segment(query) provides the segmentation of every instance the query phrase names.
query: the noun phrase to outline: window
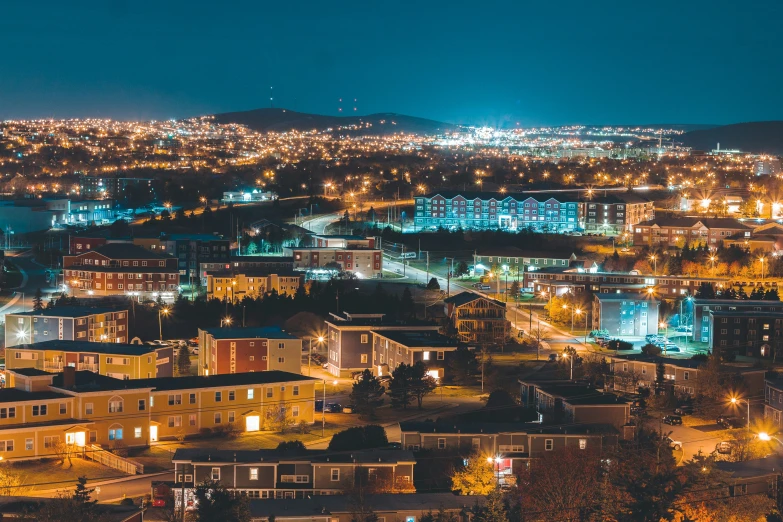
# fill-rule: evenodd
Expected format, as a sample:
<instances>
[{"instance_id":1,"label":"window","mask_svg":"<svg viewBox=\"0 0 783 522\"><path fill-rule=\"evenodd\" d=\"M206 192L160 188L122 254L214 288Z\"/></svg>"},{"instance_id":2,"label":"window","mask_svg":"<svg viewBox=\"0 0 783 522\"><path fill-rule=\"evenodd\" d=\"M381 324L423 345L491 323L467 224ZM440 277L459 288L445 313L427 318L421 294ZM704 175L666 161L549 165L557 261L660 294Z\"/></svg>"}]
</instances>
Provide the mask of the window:
<instances>
[{"instance_id":1,"label":"window","mask_svg":"<svg viewBox=\"0 0 783 522\"><path fill-rule=\"evenodd\" d=\"M220 480L220 468L218 467L213 467L211 470L211 479L216 481Z\"/></svg>"},{"instance_id":2,"label":"window","mask_svg":"<svg viewBox=\"0 0 783 522\"><path fill-rule=\"evenodd\" d=\"M140 427L135 427L134 430L134 437L137 438L141 438L142 436L142 428Z\"/></svg>"},{"instance_id":3,"label":"window","mask_svg":"<svg viewBox=\"0 0 783 522\"><path fill-rule=\"evenodd\" d=\"M689 380L689 373L690 372L686 371L684 373L684 380Z\"/></svg>"},{"instance_id":4,"label":"window","mask_svg":"<svg viewBox=\"0 0 783 522\"><path fill-rule=\"evenodd\" d=\"M553 439L545 439L545 450L548 451L552 451L553 449Z\"/></svg>"},{"instance_id":5,"label":"window","mask_svg":"<svg viewBox=\"0 0 783 522\"><path fill-rule=\"evenodd\" d=\"M361 363L365 364L368 363L368 354L361 354Z\"/></svg>"},{"instance_id":6,"label":"window","mask_svg":"<svg viewBox=\"0 0 783 522\"><path fill-rule=\"evenodd\" d=\"M44 448L51 448L55 447L59 439L59 436L54 435L56 436L44 436Z\"/></svg>"},{"instance_id":7,"label":"window","mask_svg":"<svg viewBox=\"0 0 783 522\"><path fill-rule=\"evenodd\" d=\"M332 482L336 482L340 480L340 469L338 468L331 468L331 470L330 477Z\"/></svg>"},{"instance_id":8,"label":"window","mask_svg":"<svg viewBox=\"0 0 783 522\"><path fill-rule=\"evenodd\" d=\"M233 390L228 392L228 400L230 401L234 401L235 399L235 390L234 392Z\"/></svg>"},{"instance_id":9,"label":"window","mask_svg":"<svg viewBox=\"0 0 783 522\"><path fill-rule=\"evenodd\" d=\"M181 416L169 416L167 420L168 420L168 427L172 428L175 427L181 427L182 423L181 420L182 420Z\"/></svg>"},{"instance_id":10,"label":"window","mask_svg":"<svg viewBox=\"0 0 783 522\"><path fill-rule=\"evenodd\" d=\"M368 334L363 334L362 333L360 342L363 344L367 344L368 342Z\"/></svg>"},{"instance_id":11,"label":"window","mask_svg":"<svg viewBox=\"0 0 783 522\"><path fill-rule=\"evenodd\" d=\"M285 358L283 357L279 357L278 359L278 363L283 364L285 362Z\"/></svg>"},{"instance_id":12,"label":"window","mask_svg":"<svg viewBox=\"0 0 783 522\"><path fill-rule=\"evenodd\" d=\"M138 402L138 410L141 411L145 411L146 409L146 400L144 399L139 399Z\"/></svg>"},{"instance_id":13,"label":"window","mask_svg":"<svg viewBox=\"0 0 783 522\"><path fill-rule=\"evenodd\" d=\"M5 441L0 441L0 452L12 452L14 449L14 441L12 440L7 440Z\"/></svg>"},{"instance_id":14,"label":"window","mask_svg":"<svg viewBox=\"0 0 783 522\"><path fill-rule=\"evenodd\" d=\"M438 438L437 443L437 448L442 450L446 448L446 439L444 438Z\"/></svg>"},{"instance_id":15,"label":"window","mask_svg":"<svg viewBox=\"0 0 783 522\"><path fill-rule=\"evenodd\" d=\"M252 480L258 480L258 468L250 468L249 471L249 479Z\"/></svg>"},{"instance_id":16,"label":"window","mask_svg":"<svg viewBox=\"0 0 783 522\"><path fill-rule=\"evenodd\" d=\"M93 414L93 403L86 403L85 406L85 413L86 415L90 415Z\"/></svg>"},{"instance_id":17,"label":"window","mask_svg":"<svg viewBox=\"0 0 783 522\"><path fill-rule=\"evenodd\" d=\"M221 402L222 400L222 392L218 391L216 391L214 396L215 398L215 402Z\"/></svg>"},{"instance_id":18,"label":"window","mask_svg":"<svg viewBox=\"0 0 783 522\"><path fill-rule=\"evenodd\" d=\"M7 408L0 408L0 419L11 418L15 418L15 407L11 407Z\"/></svg>"},{"instance_id":19,"label":"window","mask_svg":"<svg viewBox=\"0 0 783 522\"><path fill-rule=\"evenodd\" d=\"M293 396L299 396L299 387L298 385L294 385L293 388Z\"/></svg>"},{"instance_id":20,"label":"window","mask_svg":"<svg viewBox=\"0 0 783 522\"><path fill-rule=\"evenodd\" d=\"M197 420L196 414L190 414L189 417L189 425L192 426L196 426Z\"/></svg>"},{"instance_id":21,"label":"window","mask_svg":"<svg viewBox=\"0 0 783 522\"><path fill-rule=\"evenodd\" d=\"M437 360L444 360L445 356L445 352L441 351L438 351L437 354Z\"/></svg>"},{"instance_id":22,"label":"window","mask_svg":"<svg viewBox=\"0 0 783 522\"><path fill-rule=\"evenodd\" d=\"M93 430L89 432L89 441L90 443L94 443L97 442L97 431Z\"/></svg>"},{"instance_id":23,"label":"window","mask_svg":"<svg viewBox=\"0 0 783 522\"><path fill-rule=\"evenodd\" d=\"M119 427L117 428L110 428L109 431L109 440L122 440L123 438L123 428Z\"/></svg>"},{"instance_id":24,"label":"window","mask_svg":"<svg viewBox=\"0 0 783 522\"><path fill-rule=\"evenodd\" d=\"M278 349L284 349L285 347L285 343L281 342L279 343L278 344Z\"/></svg>"},{"instance_id":25,"label":"window","mask_svg":"<svg viewBox=\"0 0 783 522\"><path fill-rule=\"evenodd\" d=\"M189 396L189 403L191 404L195 404L196 402L196 394L194 393L190 393Z\"/></svg>"},{"instance_id":26,"label":"window","mask_svg":"<svg viewBox=\"0 0 783 522\"><path fill-rule=\"evenodd\" d=\"M123 412L123 400L118 397L113 397L109 402L109 413L119 413Z\"/></svg>"},{"instance_id":27,"label":"window","mask_svg":"<svg viewBox=\"0 0 783 522\"><path fill-rule=\"evenodd\" d=\"M61 415L65 415L67 412L67 407L66 403L60 403L59 406L59 414Z\"/></svg>"},{"instance_id":28,"label":"window","mask_svg":"<svg viewBox=\"0 0 783 522\"><path fill-rule=\"evenodd\" d=\"M216 412L214 415L214 423L217 424L221 424L222 420L222 413L220 412Z\"/></svg>"},{"instance_id":29,"label":"window","mask_svg":"<svg viewBox=\"0 0 783 522\"><path fill-rule=\"evenodd\" d=\"M34 449L33 440L32 438L26 438L25 441L25 450L30 451L31 451Z\"/></svg>"},{"instance_id":30,"label":"window","mask_svg":"<svg viewBox=\"0 0 783 522\"><path fill-rule=\"evenodd\" d=\"M171 394L169 395L168 396L168 405L181 405L182 403L182 395L180 394Z\"/></svg>"},{"instance_id":31,"label":"window","mask_svg":"<svg viewBox=\"0 0 783 522\"><path fill-rule=\"evenodd\" d=\"M586 449L587 441L587 439L579 439L579 449L582 450Z\"/></svg>"},{"instance_id":32,"label":"window","mask_svg":"<svg viewBox=\"0 0 783 522\"><path fill-rule=\"evenodd\" d=\"M32 408L32 415L35 416L43 416L47 415L47 405L34 405Z\"/></svg>"},{"instance_id":33,"label":"window","mask_svg":"<svg viewBox=\"0 0 783 522\"><path fill-rule=\"evenodd\" d=\"M273 388L271 387L267 387L266 390L266 397L269 398L273 397Z\"/></svg>"},{"instance_id":34,"label":"window","mask_svg":"<svg viewBox=\"0 0 783 522\"><path fill-rule=\"evenodd\" d=\"M247 398L248 400L252 400L254 397L254 390L252 389L248 389L247 392Z\"/></svg>"}]
</instances>

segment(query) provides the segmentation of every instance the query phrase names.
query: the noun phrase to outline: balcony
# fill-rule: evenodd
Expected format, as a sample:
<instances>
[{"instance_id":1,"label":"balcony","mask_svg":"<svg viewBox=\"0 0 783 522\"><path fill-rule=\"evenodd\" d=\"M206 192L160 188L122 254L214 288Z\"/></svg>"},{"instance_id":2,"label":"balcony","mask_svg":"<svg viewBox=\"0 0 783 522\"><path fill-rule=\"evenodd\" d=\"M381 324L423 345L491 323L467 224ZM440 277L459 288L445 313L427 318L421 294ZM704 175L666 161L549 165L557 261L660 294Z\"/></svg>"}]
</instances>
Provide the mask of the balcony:
<instances>
[{"instance_id":1,"label":"balcony","mask_svg":"<svg viewBox=\"0 0 783 522\"><path fill-rule=\"evenodd\" d=\"M62 371L64 365L62 361L54 361L44 360L43 367L43 371Z\"/></svg>"},{"instance_id":2,"label":"balcony","mask_svg":"<svg viewBox=\"0 0 783 522\"><path fill-rule=\"evenodd\" d=\"M77 370L85 370L94 372L98 372L99 366L97 363L85 363L80 362L78 365Z\"/></svg>"}]
</instances>

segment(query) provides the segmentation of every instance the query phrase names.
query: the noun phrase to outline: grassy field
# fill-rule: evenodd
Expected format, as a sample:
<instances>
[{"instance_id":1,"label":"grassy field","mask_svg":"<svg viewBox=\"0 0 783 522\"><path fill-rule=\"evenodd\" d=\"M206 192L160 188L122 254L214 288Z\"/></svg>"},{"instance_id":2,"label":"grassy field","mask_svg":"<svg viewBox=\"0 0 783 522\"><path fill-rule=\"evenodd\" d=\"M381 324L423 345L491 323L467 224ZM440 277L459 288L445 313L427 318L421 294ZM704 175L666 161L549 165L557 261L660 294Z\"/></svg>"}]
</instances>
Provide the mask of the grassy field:
<instances>
[{"instance_id":1,"label":"grassy field","mask_svg":"<svg viewBox=\"0 0 783 522\"><path fill-rule=\"evenodd\" d=\"M122 478L128 475L86 459L74 457L71 463L62 464L58 461L53 459L38 461L25 461L9 463L4 463L3 466L19 475L24 486L17 494L22 494L26 491L62 488L68 488L76 484L78 477L85 476L91 481L114 478Z\"/></svg>"}]
</instances>

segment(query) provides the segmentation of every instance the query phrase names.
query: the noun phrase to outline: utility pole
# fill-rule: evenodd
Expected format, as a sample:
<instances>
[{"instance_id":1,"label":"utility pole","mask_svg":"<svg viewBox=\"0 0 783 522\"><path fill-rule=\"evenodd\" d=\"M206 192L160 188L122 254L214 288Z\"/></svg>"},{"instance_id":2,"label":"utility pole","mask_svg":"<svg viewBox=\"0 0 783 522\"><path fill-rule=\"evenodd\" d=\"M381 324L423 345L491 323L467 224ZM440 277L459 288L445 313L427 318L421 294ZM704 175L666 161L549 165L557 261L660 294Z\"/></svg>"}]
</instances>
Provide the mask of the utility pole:
<instances>
[{"instance_id":1,"label":"utility pole","mask_svg":"<svg viewBox=\"0 0 783 522\"><path fill-rule=\"evenodd\" d=\"M429 251L427 251L426 254L426 272L425 285L427 285L429 281Z\"/></svg>"}]
</instances>

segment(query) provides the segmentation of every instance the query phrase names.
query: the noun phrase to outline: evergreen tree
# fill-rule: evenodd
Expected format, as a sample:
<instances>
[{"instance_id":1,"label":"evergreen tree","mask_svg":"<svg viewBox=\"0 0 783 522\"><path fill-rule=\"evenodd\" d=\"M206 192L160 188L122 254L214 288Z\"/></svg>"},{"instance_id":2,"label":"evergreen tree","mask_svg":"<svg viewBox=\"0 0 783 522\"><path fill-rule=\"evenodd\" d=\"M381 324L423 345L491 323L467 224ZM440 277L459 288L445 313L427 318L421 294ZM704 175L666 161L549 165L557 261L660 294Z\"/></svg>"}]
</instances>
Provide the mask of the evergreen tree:
<instances>
[{"instance_id":1,"label":"evergreen tree","mask_svg":"<svg viewBox=\"0 0 783 522\"><path fill-rule=\"evenodd\" d=\"M178 349L177 360L177 371L180 376L185 376L190 375L191 363L189 351L187 346L182 346Z\"/></svg>"},{"instance_id":2,"label":"evergreen tree","mask_svg":"<svg viewBox=\"0 0 783 522\"><path fill-rule=\"evenodd\" d=\"M780 299L777 288L774 288L767 290L763 298L765 300L776 301L780 301Z\"/></svg>"},{"instance_id":3,"label":"evergreen tree","mask_svg":"<svg viewBox=\"0 0 783 522\"><path fill-rule=\"evenodd\" d=\"M33 311L39 311L44 309L43 296L42 291L39 287L35 293L33 301Z\"/></svg>"},{"instance_id":4,"label":"evergreen tree","mask_svg":"<svg viewBox=\"0 0 783 522\"><path fill-rule=\"evenodd\" d=\"M487 496L484 505L474 509L474 522L509 522L507 510L500 491L494 488Z\"/></svg>"},{"instance_id":5,"label":"evergreen tree","mask_svg":"<svg viewBox=\"0 0 783 522\"><path fill-rule=\"evenodd\" d=\"M401 309L401 315L406 318L410 318L415 317L415 303L410 289L406 286L403 292L400 305Z\"/></svg>"},{"instance_id":6,"label":"evergreen tree","mask_svg":"<svg viewBox=\"0 0 783 522\"><path fill-rule=\"evenodd\" d=\"M361 377L358 382L354 383L350 397L351 402L354 406L356 413L362 416L366 416L372 419L375 418L375 410L382 405L384 401L383 397L385 390L377 377L373 376L370 370L366 369L362 372Z\"/></svg>"},{"instance_id":7,"label":"evergreen tree","mask_svg":"<svg viewBox=\"0 0 783 522\"><path fill-rule=\"evenodd\" d=\"M94 491L94 488L86 488L87 480L86 476L78 477L77 482L73 496L73 499L78 503L84 505L88 505L97 503L97 499L96 501L91 500L91 495Z\"/></svg>"},{"instance_id":8,"label":"evergreen tree","mask_svg":"<svg viewBox=\"0 0 783 522\"><path fill-rule=\"evenodd\" d=\"M218 481L206 480L197 485L194 493L196 500L195 521L200 522L212 522L216 521L227 522L247 522L251 520L247 497L235 496Z\"/></svg>"},{"instance_id":9,"label":"evergreen tree","mask_svg":"<svg viewBox=\"0 0 783 522\"><path fill-rule=\"evenodd\" d=\"M427 290L431 290L436 291L440 290L440 286L436 277L432 277L426 286Z\"/></svg>"},{"instance_id":10,"label":"evergreen tree","mask_svg":"<svg viewBox=\"0 0 783 522\"><path fill-rule=\"evenodd\" d=\"M404 363L402 363L393 370L392 375L392 379L389 385L389 389L388 393L390 398L392 408L400 408L407 409L407 407L414 399L412 391L412 367Z\"/></svg>"}]
</instances>

